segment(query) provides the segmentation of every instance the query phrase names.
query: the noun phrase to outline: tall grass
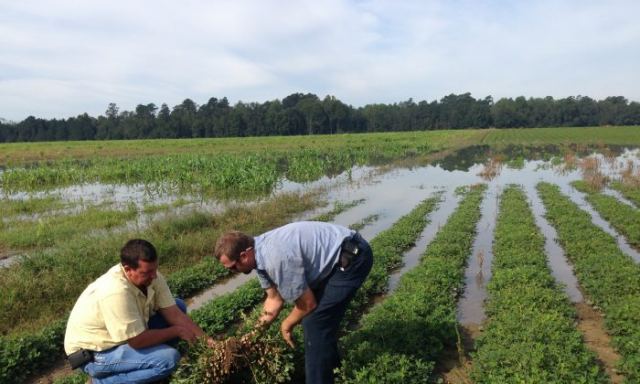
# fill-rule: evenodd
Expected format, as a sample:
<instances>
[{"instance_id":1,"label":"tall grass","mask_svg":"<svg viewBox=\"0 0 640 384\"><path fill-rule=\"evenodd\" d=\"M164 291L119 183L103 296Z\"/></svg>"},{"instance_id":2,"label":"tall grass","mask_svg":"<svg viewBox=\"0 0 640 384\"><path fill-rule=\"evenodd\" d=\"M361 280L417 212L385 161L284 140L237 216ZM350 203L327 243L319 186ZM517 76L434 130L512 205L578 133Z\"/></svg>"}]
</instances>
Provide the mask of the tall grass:
<instances>
[{"instance_id":1,"label":"tall grass","mask_svg":"<svg viewBox=\"0 0 640 384\"><path fill-rule=\"evenodd\" d=\"M55 216L43 217L34 222L26 221L0 222L0 246L16 249L24 249L38 247L46 247L67 242L82 236L87 236L90 231L113 228L124 224L137 216L137 208L131 206L124 211L118 210L104 210L98 207L91 207L77 214L66 216Z\"/></svg>"},{"instance_id":2,"label":"tall grass","mask_svg":"<svg viewBox=\"0 0 640 384\"><path fill-rule=\"evenodd\" d=\"M31 197L24 199L15 200L13 199L4 199L0 200L0 218L8 218L17 215L31 215L38 214L62 208L66 205L59 196L46 196L44 197Z\"/></svg>"}]
</instances>

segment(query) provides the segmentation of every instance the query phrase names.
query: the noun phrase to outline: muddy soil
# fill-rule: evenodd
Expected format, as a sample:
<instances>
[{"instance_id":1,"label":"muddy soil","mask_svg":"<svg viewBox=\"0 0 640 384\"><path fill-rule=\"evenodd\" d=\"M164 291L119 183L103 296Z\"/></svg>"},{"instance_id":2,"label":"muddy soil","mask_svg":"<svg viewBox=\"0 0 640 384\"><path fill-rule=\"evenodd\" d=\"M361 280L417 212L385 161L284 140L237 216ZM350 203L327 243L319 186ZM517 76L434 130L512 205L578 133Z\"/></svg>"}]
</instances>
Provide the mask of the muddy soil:
<instances>
[{"instance_id":1,"label":"muddy soil","mask_svg":"<svg viewBox=\"0 0 640 384\"><path fill-rule=\"evenodd\" d=\"M577 328L583 335L587 348L596 353L598 362L610 377L613 384L622 383L625 378L615 369L616 363L622 358L613 348L611 342L611 337L605 332L603 316L591 306L583 302L575 305L578 317L577 320Z\"/></svg>"},{"instance_id":2,"label":"muddy soil","mask_svg":"<svg viewBox=\"0 0 640 384\"><path fill-rule=\"evenodd\" d=\"M445 384L472 384L473 382L469 376L472 365L470 354L475 350L474 341L482 334L482 327L478 324L468 324L459 326L460 339L458 345L448 347L444 350L441 358L436 364L434 375Z\"/></svg>"}]
</instances>

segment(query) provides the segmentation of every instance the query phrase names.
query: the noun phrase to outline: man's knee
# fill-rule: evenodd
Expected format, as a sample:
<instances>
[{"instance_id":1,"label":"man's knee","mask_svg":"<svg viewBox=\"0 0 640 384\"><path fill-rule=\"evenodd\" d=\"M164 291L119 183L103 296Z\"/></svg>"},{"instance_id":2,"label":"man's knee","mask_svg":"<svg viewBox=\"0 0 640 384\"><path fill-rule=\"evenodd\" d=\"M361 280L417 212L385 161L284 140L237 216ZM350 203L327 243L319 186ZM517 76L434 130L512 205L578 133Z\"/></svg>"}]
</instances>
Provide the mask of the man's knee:
<instances>
[{"instance_id":1,"label":"man's knee","mask_svg":"<svg viewBox=\"0 0 640 384\"><path fill-rule=\"evenodd\" d=\"M172 373L176 368L180 359L180 353L174 348L167 346L155 352L155 359L154 359L157 363L156 367L159 375L168 375Z\"/></svg>"}]
</instances>

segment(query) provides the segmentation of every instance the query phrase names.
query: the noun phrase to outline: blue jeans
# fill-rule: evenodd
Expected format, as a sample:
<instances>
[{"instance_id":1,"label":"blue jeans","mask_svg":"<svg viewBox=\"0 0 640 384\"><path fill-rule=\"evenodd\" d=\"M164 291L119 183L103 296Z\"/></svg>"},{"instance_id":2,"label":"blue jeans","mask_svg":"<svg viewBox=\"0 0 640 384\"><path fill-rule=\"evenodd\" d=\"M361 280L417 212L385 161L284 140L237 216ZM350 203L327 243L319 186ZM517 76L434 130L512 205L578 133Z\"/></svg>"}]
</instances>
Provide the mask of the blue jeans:
<instances>
[{"instance_id":1,"label":"blue jeans","mask_svg":"<svg viewBox=\"0 0 640 384\"><path fill-rule=\"evenodd\" d=\"M161 344L146 348L134 349L126 343L110 349L94 353L94 361L87 364L83 367L84 372L93 378L93 383L104 384L129 383L150 383L160 380L169 376L177 366L180 356L177 350L166 344ZM160 329L170 326L159 312L149 319L148 325L150 329ZM176 303L181 310L186 313L186 304L180 299L176 299Z\"/></svg>"},{"instance_id":2,"label":"blue jeans","mask_svg":"<svg viewBox=\"0 0 640 384\"><path fill-rule=\"evenodd\" d=\"M362 253L354 259L350 266L343 271L336 267L331 274L320 286L313 290L317 304L316 309L302 320L302 324L304 332L305 352L305 380L307 384L329 384L334 382L333 371L338 366L340 361L338 351L338 330L345 313L347 306L370 272L373 262L372 252L367 242L358 235L357 237Z\"/></svg>"}]
</instances>

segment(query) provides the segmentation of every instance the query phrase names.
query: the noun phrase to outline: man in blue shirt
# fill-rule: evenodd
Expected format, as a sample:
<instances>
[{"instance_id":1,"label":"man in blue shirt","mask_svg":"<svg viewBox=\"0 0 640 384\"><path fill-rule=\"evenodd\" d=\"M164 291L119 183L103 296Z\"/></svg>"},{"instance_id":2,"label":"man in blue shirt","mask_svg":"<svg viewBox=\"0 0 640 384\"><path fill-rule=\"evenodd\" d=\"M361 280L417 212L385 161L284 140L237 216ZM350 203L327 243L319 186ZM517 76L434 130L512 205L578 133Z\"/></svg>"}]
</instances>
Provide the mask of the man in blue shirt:
<instances>
[{"instance_id":1,"label":"man in blue shirt","mask_svg":"<svg viewBox=\"0 0 640 384\"><path fill-rule=\"evenodd\" d=\"M268 326L276 319L285 302L295 303L294 308L281 323L281 333L285 341L293 348L292 329L302 322L304 332L305 352L305 374L307 384L333 383L333 371L338 365L337 332L347 306L369 273L373 262L373 255L368 243L356 232L341 226L320 222L296 222L272 230L254 238L238 231L227 232L218 239L215 249L215 255L226 268L247 274L255 269L262 287L267 294L259 324Z\"/></svg>"}]
</instances>

